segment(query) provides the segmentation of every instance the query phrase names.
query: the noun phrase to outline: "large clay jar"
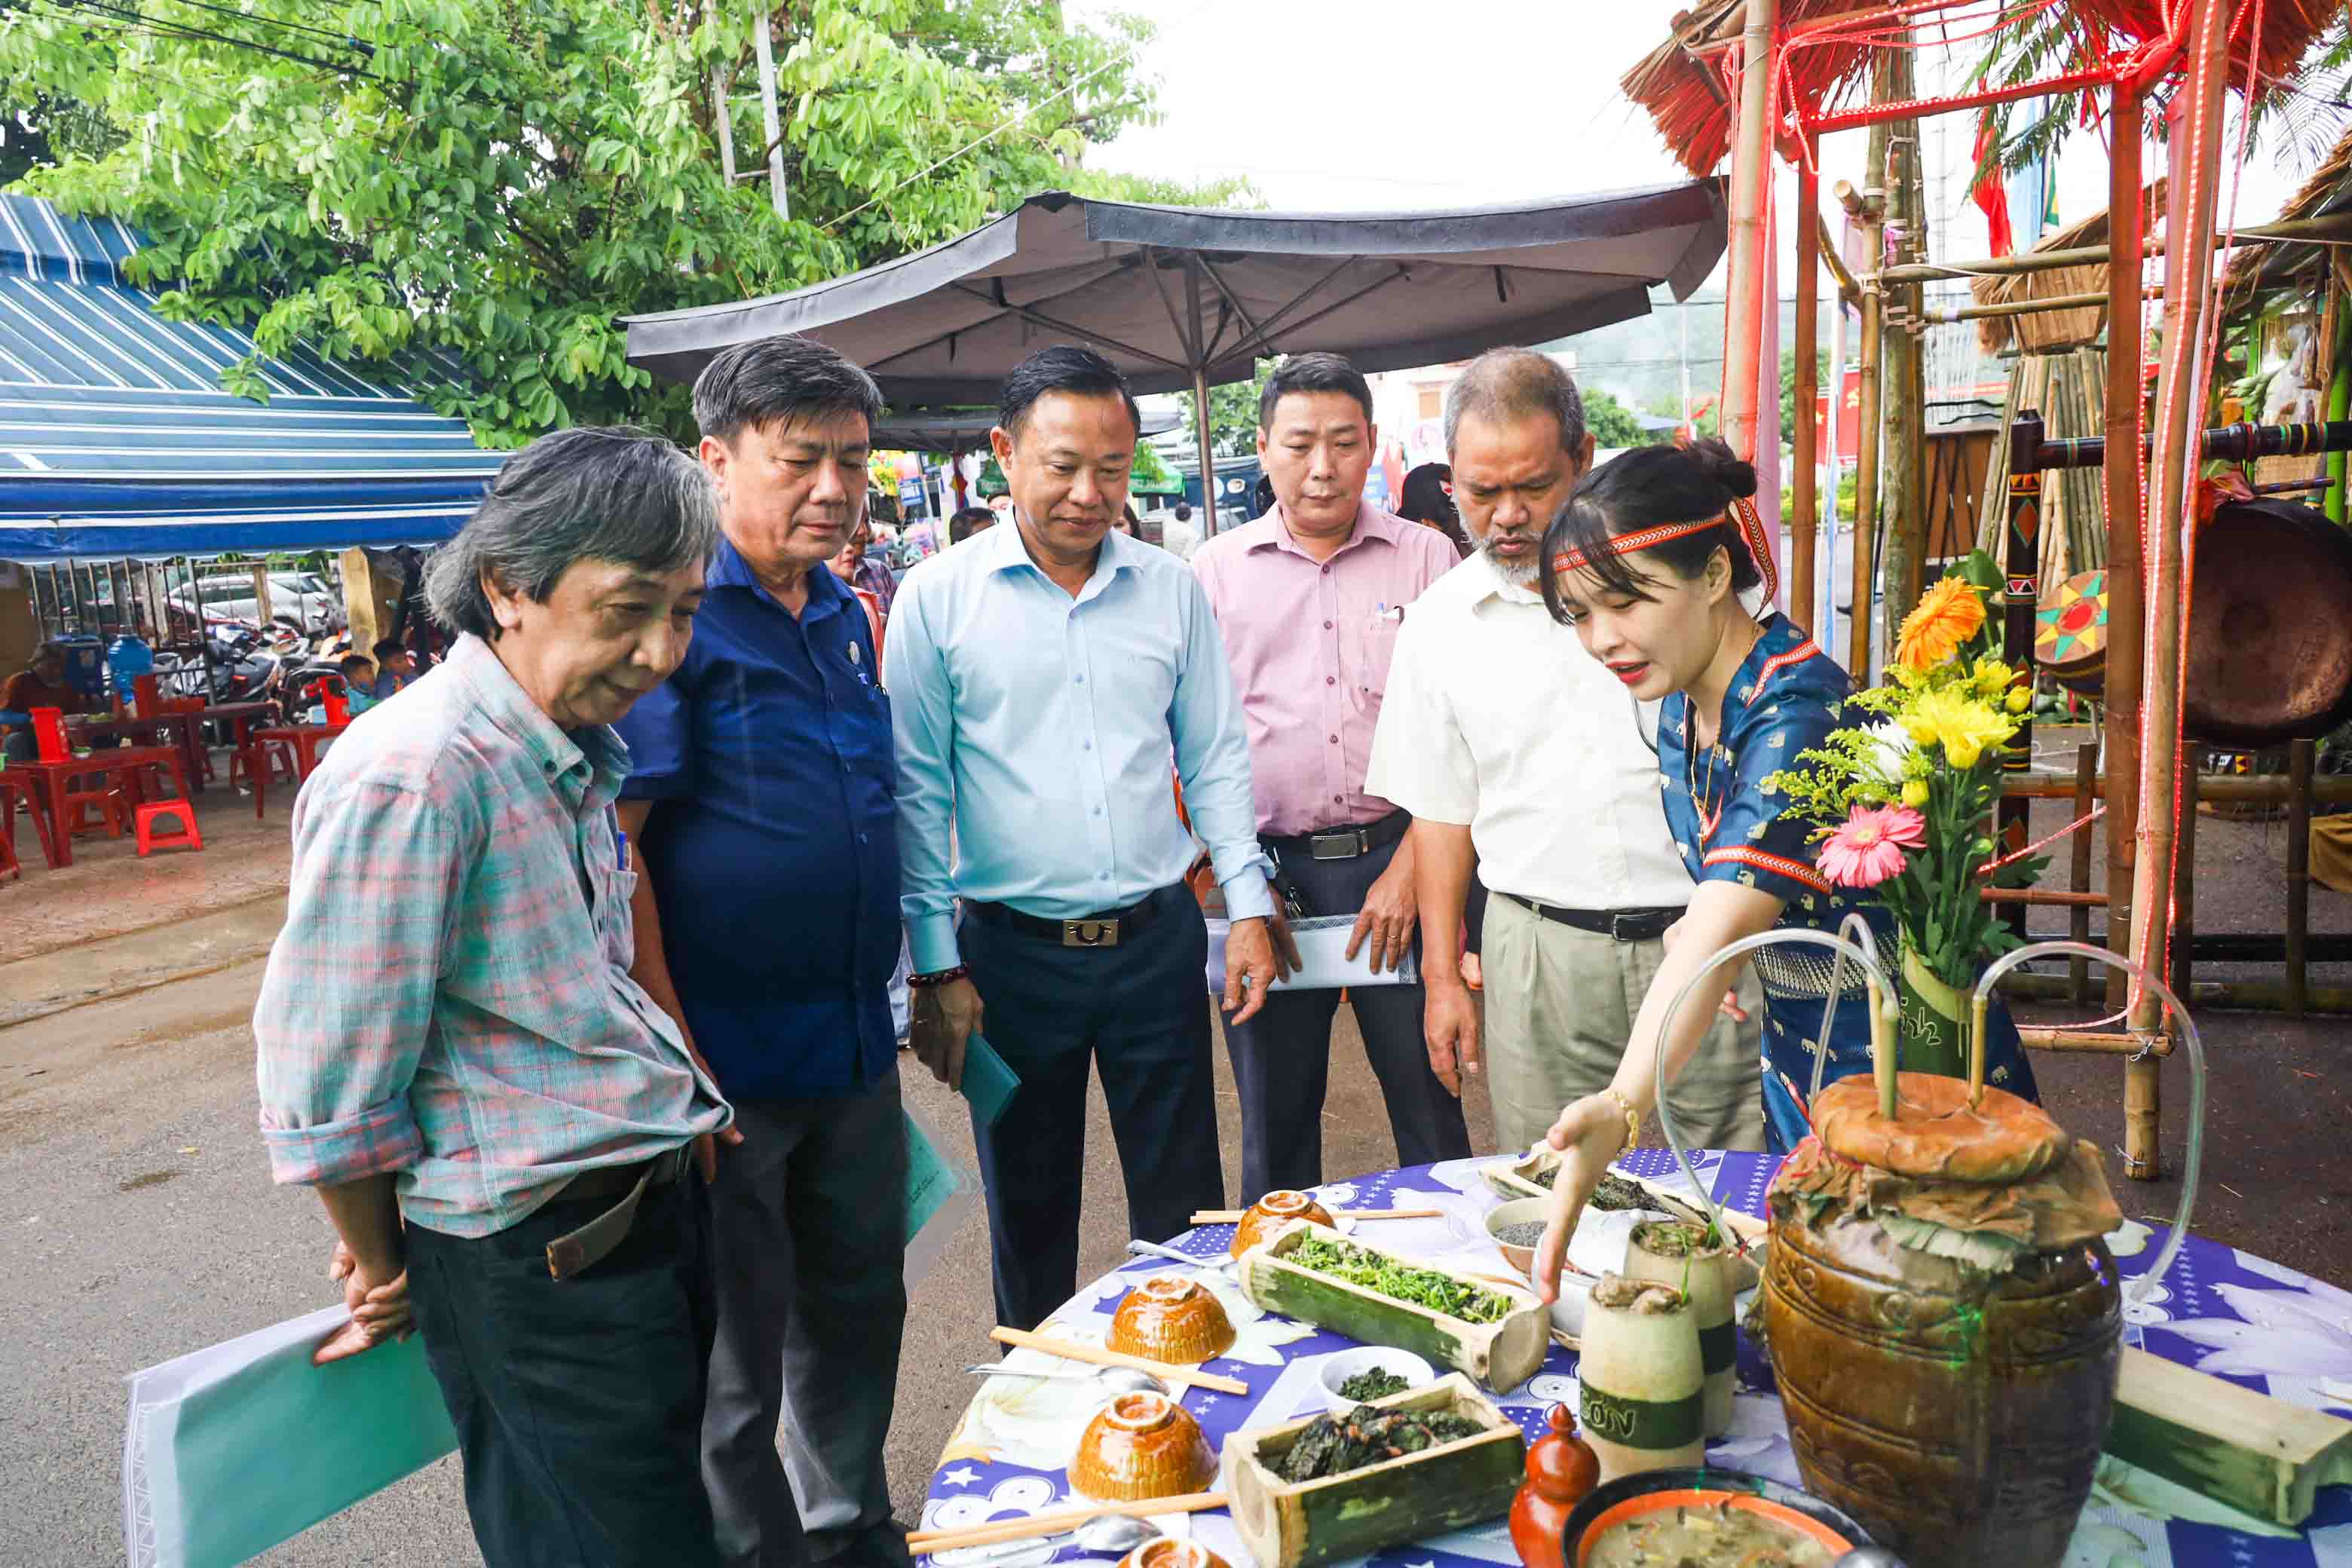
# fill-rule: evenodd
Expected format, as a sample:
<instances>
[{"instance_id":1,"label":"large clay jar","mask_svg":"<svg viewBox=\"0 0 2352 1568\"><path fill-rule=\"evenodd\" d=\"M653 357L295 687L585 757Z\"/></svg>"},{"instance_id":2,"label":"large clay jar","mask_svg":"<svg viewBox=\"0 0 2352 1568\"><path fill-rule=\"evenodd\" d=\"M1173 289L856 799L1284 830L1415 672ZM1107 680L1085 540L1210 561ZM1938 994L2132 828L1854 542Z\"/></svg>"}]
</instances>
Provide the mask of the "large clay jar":
<instances>
[{"instance_id":1,"label":"large clay jar","mask_svg":"<svg viewBox=\"0 0 2352 1568\"><path fill-rule=\"evenodd\" d=\"M1526 1479L1514 1499L1508 1516L1509 1536L1525 1568L1564 1568L1566 1523L1579 1503L1599 1484L1600 1463L1592 1448L1577 1435L1575 1418L1565 1405L1554 1404L1548 1412L1549 1432L1529 1446L1525 1461Z\"/></svg>"},{"instance_id":2,"label":"large clay jar","mask_svg":"<svg viewBox=\"0 0 2352 1568\"><path fill-rule=\"evenodd\" d=\"M1653 1469L1698 1466L1704 1462L1703 1369L1695 1320L1688 1296L1662 1282L1631 1279L1606 1273L1592 1289L1587 1309L1578 1371L1581 1425L1586 1441L1598 1458L1602 1483Z\"/></svg>"},{"instance_id":3,"label":"large clay jar","mask_svg":"<svg viewBox=\"0 0 2352 1568\"><path fill-rule=\"evenodd\" d=\"M1888 1122L1868 1076L1832 1084L1813 1103L1815 1134L1783 1163L1770 1195L1772 1238L1764 1283L1769 1348L1806 1488L1850 1513L1915 1568L2053 1568L2063 1561L2106 1436L2119 1374L2120 1297L2116 1267L2101 1237L2116 1215L2095 1148L2072 1142L2040 1109L1995 1089L1971 1110L1963 1080L1906 1072L1898 1079L1899 1117Z\"/></svg>"},{"instance_id":4,"label":"large clay jar","mask_svg":"<svg viewBox=\"0 0 2352 1568\"><path fill-rule=\"evenodd\" d=\"M1731 1426L1736 1377L1735 1276L1738 1262L1729 1246L1705 1247L1705 1227L1683 1221L1650 1221L1635 1226L1629 1239L1623 1271L1628 1278L1654 1280L1675 1286L1688 1293L1697 1331L1704 1373L1703 1418L1705 1435L1711 1439L1727 1436Z\"/></svg>"},{"instance_id":5,"label":"large clay jar","mask_svg":"<svg viewBox=\"0 0 2352 1568\"><path fill-rule=\"evenodd\" d=\"M1166 1363L1192 1364L1223 1354L1234 1342L1235 1331L1217 1297L1195 1281L1170 1276L1153 1276L1131 1289L1115 1310L1107 1341L1110 1350Z\"/></svg>"},{"instance_id":6,"label":"large clay jar","mask_svg":"<svg viewBox=\"0 0 2352 1568\"><path fill-rule=\"evenodd\" d=\"M1229 1246L1229 1256L1237 1259L1252 1247L1277 1234L1293 1220L1305 1219L1320 1226L1333 1227L1333 1218L1329 1212L1307 1194L1291 1190L1276 1190L1266 1194L1244 1214Z\"/></svg>"},{"instance_id":7,"label":"large clay jar","mask_svg":"<svg viewBox=\"0 0 2352 1568\"><path fill-rule=\"evenodd\" d=\"M1216 1459L1194 1417L1163 1394L1139 1392L1119 1396L1097 1413L1082 1433L1068 1470L1074 1489L1085 1497L1102 1501L1131 1501L1179 1496L1202 1489L1215 1475Z\"/></svg>"}]
</instances>

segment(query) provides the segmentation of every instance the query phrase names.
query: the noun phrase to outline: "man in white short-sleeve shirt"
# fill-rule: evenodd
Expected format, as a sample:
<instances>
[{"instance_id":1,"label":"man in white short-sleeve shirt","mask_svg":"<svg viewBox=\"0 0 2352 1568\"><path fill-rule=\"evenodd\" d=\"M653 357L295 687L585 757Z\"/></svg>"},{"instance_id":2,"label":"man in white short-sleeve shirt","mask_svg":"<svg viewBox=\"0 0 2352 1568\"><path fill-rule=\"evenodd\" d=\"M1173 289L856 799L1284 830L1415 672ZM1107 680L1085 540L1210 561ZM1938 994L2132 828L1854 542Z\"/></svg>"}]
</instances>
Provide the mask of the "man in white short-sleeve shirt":
<instances>
[{"instance_id":1,"label":"man in white short-sleeve shirt","mask_svg":"<svg viewBox=\"0 0 2352 1568\"><path fill-rule=\"evenodd\" d=\"M1564 1103L1607 1088L1664 952L1664 934L1687 904L1693 887L1664 824L1651 715L1546 611L1536 586L1541 535L1590 464L1593 444L1572 379L1545 354L1500 348L1475 360L1447 393L1444 423L1458 507L1478 550L1411 605L1399 634L1365 787L1411 812L1425 962L1426 1036L1433 1069L1457 1092L1461 1073L1487 1071L1498 1146L1523 1149L1543 1136ZM1701 1146L1761 1149L1763 1133L1757 1026L1722 1018L1676 1086L1672 1103L1683 1135ZM1448 957L1459 950L1462 908L1475 866L1491 892L1483 934L1484 1015Z\"/></svg>"}]
</instances>

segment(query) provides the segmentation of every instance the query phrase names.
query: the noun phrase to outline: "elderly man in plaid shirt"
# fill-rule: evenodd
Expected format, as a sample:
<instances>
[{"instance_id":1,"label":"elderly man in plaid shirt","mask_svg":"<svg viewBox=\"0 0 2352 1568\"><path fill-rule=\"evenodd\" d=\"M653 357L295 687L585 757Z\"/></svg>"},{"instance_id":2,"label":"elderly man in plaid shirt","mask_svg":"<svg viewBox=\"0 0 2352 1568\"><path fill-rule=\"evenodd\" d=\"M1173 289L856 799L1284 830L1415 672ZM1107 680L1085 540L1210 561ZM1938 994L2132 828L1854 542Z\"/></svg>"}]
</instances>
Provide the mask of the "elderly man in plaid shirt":
<instances>
[{"instance_id":1,"label":"elderly man in plaid shirt","mask_svg":"<svg viewBox=\"0 0 2352 1568\"><path fill-rule=\"evenodd\" d=\"M425 588L434 616L457 637L448 659L342 736L297 800L289 915L271 955L255 1016L263 1132L276 1180L317 1187L339 1237L336 1263L354 1320L317 1355L359 1354L388 1335L418 1330L460 1440L469 1514L488 1564L717 1563L698 1445L714 1311L699 1181L707 1178L713 1137L733 1138L730 1110L673 1022L632 979L631 868L612 811L629 754L609 727L684 658L717 535L715 496L699 466L655 435L578 428L544 438L508 460L472 521L431 563Z\"/></svg>"}]
</instances>

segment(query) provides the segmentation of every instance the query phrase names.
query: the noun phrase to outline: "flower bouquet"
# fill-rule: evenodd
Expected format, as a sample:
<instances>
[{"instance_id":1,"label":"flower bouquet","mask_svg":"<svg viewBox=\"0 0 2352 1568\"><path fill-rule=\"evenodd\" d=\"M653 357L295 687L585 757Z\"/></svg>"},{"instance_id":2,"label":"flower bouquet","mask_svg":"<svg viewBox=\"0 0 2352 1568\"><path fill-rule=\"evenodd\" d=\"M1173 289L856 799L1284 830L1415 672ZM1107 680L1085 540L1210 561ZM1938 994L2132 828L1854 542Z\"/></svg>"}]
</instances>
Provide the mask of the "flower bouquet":
<instances>
[{"instance_id":1,"label":"flower bouquet","mask_svg":"<svg viewBox=\"0 0 2352 1568\"><path fill-rule=\"evenodd\" d=\"M1990 816L2000 795L2002 756L2031 703L2031 679L1998 657L1986 605L2001 580L1990 556L1976 552L1934 585L1902 624L1887 683L1857 691L1847 710L1863 722L1833 731L1767 784L1788 797L1787 810L1820 825L1818 869L1834 887L1877 900L1900 931L1901 1052L1905 1068L1962 1077L1967 1073L1968 995L1986 962L2021 944L1979 895L1986 887L2022 887L2035 881L2047 858L1997 860Z\"/></svg>"}]
</instances>

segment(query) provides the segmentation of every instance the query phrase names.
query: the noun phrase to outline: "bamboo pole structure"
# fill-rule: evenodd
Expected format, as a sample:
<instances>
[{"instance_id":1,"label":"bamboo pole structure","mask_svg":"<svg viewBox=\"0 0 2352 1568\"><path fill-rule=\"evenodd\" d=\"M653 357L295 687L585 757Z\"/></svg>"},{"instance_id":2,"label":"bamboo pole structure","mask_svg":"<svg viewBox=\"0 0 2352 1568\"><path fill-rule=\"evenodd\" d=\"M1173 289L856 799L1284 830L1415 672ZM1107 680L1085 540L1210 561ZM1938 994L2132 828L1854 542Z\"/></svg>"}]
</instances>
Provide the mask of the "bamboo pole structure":
<instances>
[{"instance_id":1,"label":"bamboo pole structure","mask_svg":"<svg viewBox=\"0 0 2352 1568\"><path fill-rule=\"evenodd\" d=\"M1924 341L1920 331L1921 288L1914 282L1885 289L1880 362L1883 483L1886 521L1879 565L1882 640L1889 639L1919 593L1925 542L1924 497ZM1871 165L1883 180L1887 215L1885 233L1889 263L1911 263L1925 258L1925 204L1918 153L1920 121L1904 118L1874 128L1874 142L1884 140L1883 162ZM1882 52L1881 100L1906 102L1916 96L1912 49L1898 47Z\"/></svg>"},{"instance_id":2,"label":"bamboo pole structure","mask_svg":"<svg viewBox=\"0 0 2352 1568\"><path fill-rule=\"evenodd\" d=\"M2003 258L1938 263L1918 262L1888 268L1889 283L1906 283L1993 275L2011 275L2107 263L2111 258L2111 246L2095 246L2048 251L2030 251ZM2352 214L2334 214L2236 228L2233 246L2278 241L2352 244ZM2152 257L2165 253L2166 240L2142 238L2143 255Z\"/></svg>"},{"instance_id":3,"label":"bamboo pole structure","mask_svg":"<svg viewBox=\"0 0 2352 1568\"><path fill-rule=\"evenodd\" d=\"M1788 612L1794 624L1810 633L1816 626L1814 595L1819 514L1817 500L1819 343L1820 191L1818 171L1809 160L1800 160L1796 209L1796 299L1794 330L1794 410L1791 531L1787 577Z\"/></svg>"},{"instance_id":4,"label":"bamboo pole structure","mask_svg":"<svg viewBox=\"0 0 2352 1568\"><path fill-rule=\"evenodd\" d=\"M2111 292L2104 290L1947 309L1926 309L1922 319L1930 323L1953 323L1988 318L2011 317L2051 311L2091 308L2109 304ZM2151 287L2143 289L2143 299L2161 299L2161 289Z\"/></svg>"},{"instance_id":5,"label":"bamboo pole structure","mask_svg":"<svg viewBox=\"0 0 2352 1568\"><path fill-rule=\"evenodd\" d=\"M2137 87L2119 83L2111 94L2110 268L2103 485L2107 536L2108 636L2103 688L2106 873L2109 900L2106 946L2117 953L2131 952L2140 772L2139 733L2144 637L2142 462L2145 434L2140 373L2144 341L2141 301L2146 207L2142 190L2143 99ZM2128 1005L2128 975L2112 967L2107 971L2107 1006L2119 1013ZM2154 1088L2134 1088L2134 1075L2156 1076L2147 1064L2133 1063L2126 1068L2126 1101L2145 1100L2156 1110ZM2126 1168L2137 1176L2154 1177L2154 1117L2150 1117L2144 1163L2134 1158L2127 1127Z\"/></svg>"},{"instance_id":6,"label":"bamboo pole structure","mask_svg":"<svg viewBox=\"0 0 2352 1568\"><path fill-rule=\"evenodd\" d=\"M1729 192L1729 252L1727 282L1727 335L1720 426L1734 452L1760 465L1768 455L1759 453L1759 396L1765 311L1777 310L1777 301L1765 298L1767 222L1771 202L1772 118L1771 34L1778 0L1746 0L1743 59L1732 176Z\"/></svg>"},{"instance_id":7,"label":"bamboo pole structure","mask_svg":"<svg viewBox=\"0 0 2352 1568\"><path fill-rule=\"evenodd\" d=\"M2184 615L2183 541L2190 512L2202 426L2200 400L2209 312L2216 308L2212 267L2221 148L2228 8L2218 0L2192 0L2184 36L2189 39L2186 79L2169 110L2179 117L2170 137L2169 226L2176 238L2167 250L2167 299L2154 446L2154 555L2148 578L2144 726L2149 740L2139 759L2141 794L2132 901L2132 951L2152 965L2163 950L2159 922L2168 921L2179 801L2179 650ZM2160 1096L2156 1073L2127 1073L2126 1088L2126 1173L2147 1180L2159 1173ZM2152 1029L2160 1020L2160 1004L2151 992L2135 995L2127 1024L2135 1029Z\"/></svg>"},{"instance_id":8,"label":"bamboo pole structure","mask_svg":"<svg viewBox=\"0 0 2352 1568\"><path fill-rule=\"evenodd\" d=\"M1880 351L1883 333L1884 291L1880 282L1884 196L1875 188L1858 197L1850 185L1841 181L1836 190L1843 205L1861 222L1864 272L1858 338L1858 450L1856 456L1856 494L1851 550L1851 604L1847 668L1857 686L1870 683L1872 668L1873 596L1876 568L1874 528L1879 507L1880 474Z\"/></svg>"},{"instance_id":9,"label":"bamboo pole structure","mask_svg":"<svg viewBox=\"0 0 2352 1568\"><path fill-rule=\"evenodd\" d=\"M2306 957L2309 910L2309 857L2311 788L2315 762L2315 742L2303 739L2293 743L2290 757L2290 795L2285 866L2286 902L2284 939L2285 1010L2290 1016L2301 1018L2307 1011L2309 992Z\"/></svg>"},{"instance_id":10,"label":"bamboo pole structure","mask_svg":"<svg viewBox=\"0 0 2352 1568\"><path fill-rule=\"evenodd\" d=\"M2095 742L2082 743L2077 750L2074 814L2077 820L2091 814L2098 763L2098 744ZM2088 892L2094 839L2088 831L2078 831L2070 836L2070 891ZM2087 1004L2089 997L2088 960L2078 956L2069 960L2069 976L2072 1002L2078 1006ZM2089 906L2069 911L2069 938L2087 945L2091 938L2091 919Z\"/></svg>"}]
</instances>

